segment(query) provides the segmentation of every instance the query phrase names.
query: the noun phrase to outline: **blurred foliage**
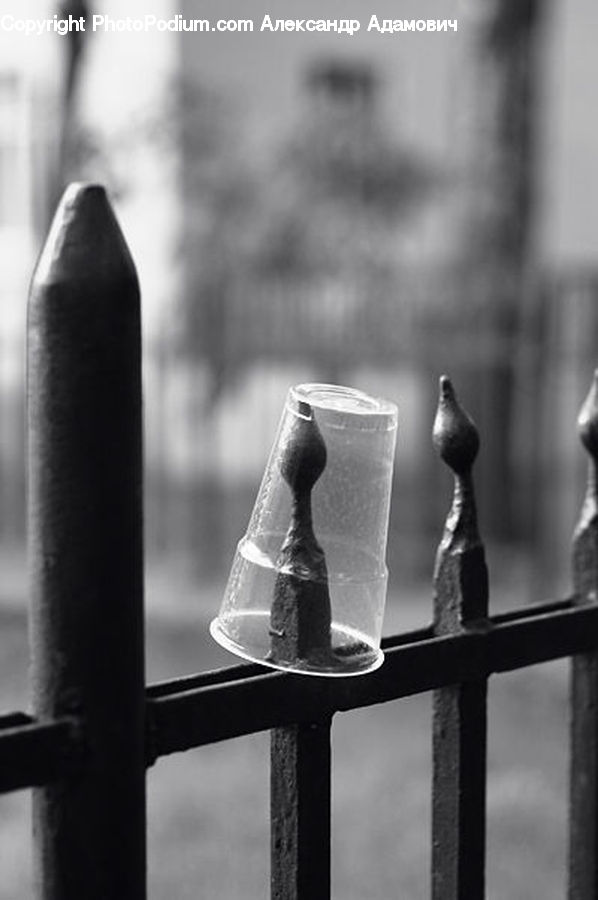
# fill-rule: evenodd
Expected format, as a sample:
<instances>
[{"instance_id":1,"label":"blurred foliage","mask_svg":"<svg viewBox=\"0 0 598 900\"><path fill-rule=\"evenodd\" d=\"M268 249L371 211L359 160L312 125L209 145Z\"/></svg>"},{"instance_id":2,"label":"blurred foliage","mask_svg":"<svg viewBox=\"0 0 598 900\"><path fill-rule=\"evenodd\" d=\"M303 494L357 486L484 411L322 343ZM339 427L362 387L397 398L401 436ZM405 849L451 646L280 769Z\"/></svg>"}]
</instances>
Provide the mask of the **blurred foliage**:
<instances>
[{"instance_id":1,"label":"blurred foliage","mask_svg":"<svg viewBox=\"0 0 598 900\"><path fill-rule=\"evenodd\" d=\"M293 334L284 341L284 328L272 327L272 316L283 322L290 303L296 305L298 285L303 297L334 296L329 312L338 317L339 302L354 320L362 310L369 319L376 316L376 299L398 293L400 266L397 250L397 229L413 215L442 179L433 166L397 145L387 134L377 103L377 80L369 67L352 63L322 62L308 73L306 107L290 134L248 159L242 135L234 134L234 120L222 105L207 98L199 86L190 84L179 108L183 167L182 178L186 215L182 248L187 279L182 304L181 349L191 357L210 358L216 393L228 376L234 377L238 361L251 356L250 334L260 329L240 329L241 345L223 346L226 315L243 314L236 293L261 298L251 309L263 319L262 330L279 335L266 346L259 340L252 352L286 359L293 350ZM312 335L295 335L296 353L306 359L333 355L333 348L316 339L320 322L314 317ZM320 319L326 314L325 304L317 311ZM335 327L327 327L333 339Z\"/></svg>"},{"instance_id":2,"label":"blurred foliage","mask_svg":"<svg viewBox=\"0 0 598 900\"><path fill-rule=\"evenodd\" d=\"M242 362L253 356L287 358L293 339L251 342L251 334L284 333L284 320L300 291L306 310L304 334L296 335L296 354L307 360L338 357L335 327L344 313L350 322L366 318L373 336L377 305L399 294L401 272L397 233L444 182L439 168L402 146L390 136L379 107L379 84L375 72L366 64L323 60L308 71L303 107L290 132L260 143L250 139L250 126L238 101L180 73L167 87L160 105L140 112L108 142L89 130L79 129L71 144L71 168L86 177L90 170L105 181L119 198L125 196L137 155L150 145L175 167L175 178L180 188L182 224L177 245L177 260L183 280L174 321L179 352L190 359L208 363L214 400L228 379L234 378ZM261 327L228 329L228 322L244 315L250 306ZM333 299L328 304L316 302L323 296Z\"/></svg>"}]
</instances>

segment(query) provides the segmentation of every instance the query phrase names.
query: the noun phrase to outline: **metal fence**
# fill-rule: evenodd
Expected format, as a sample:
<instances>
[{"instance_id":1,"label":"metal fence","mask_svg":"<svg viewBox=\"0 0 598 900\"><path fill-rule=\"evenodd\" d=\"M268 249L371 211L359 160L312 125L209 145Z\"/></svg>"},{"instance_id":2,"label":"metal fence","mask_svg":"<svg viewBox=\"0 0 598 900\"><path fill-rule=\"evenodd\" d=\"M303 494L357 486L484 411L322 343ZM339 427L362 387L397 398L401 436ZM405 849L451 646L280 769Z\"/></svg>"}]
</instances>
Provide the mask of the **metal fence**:
<instances>
[{"instance_id":1,"label":"metal fence","mask_svg":"<svg viewBox=\"0 0 598 900\"><path fill-rule=\"evenodd\" d=\"M501 517L496 498L507 495L513 516L507 539L526 549L547 583L537 583L537 600L548 590L566 590L568 539L576 516L576 484L583 466L569 423L570 411L591 375L598 332L598 279L596 271L575 269L537 278L542 287L534 292L511 344L462 320L451 299L459 293L449 270L439 270L401 274L396 295L390 293L369 304L351 328L345 323L336 336L331 322L343 319L336 307L327 330L320 326L329 313L324 302L318 318L309 319L316 304L312 295L292 291L288 296L247 293L222 296L220 346L209 351L224 384L216 399L210 399L210 368L199 348L194 359L183 356L166 323L156 335L146 335L143 350L145 456L145 540L148 556L186 563L203 579L220 579L230 560L230 551L246 523L289 382L328 380L332 375L322 364L330 349L339 355L334 364L341 382L400 399L400 429L396 469L396 497L391 520L393 568L412 577L427 576L428 548L436 533L446 500L442 476L425 438L434 411L436 374L450 368L485 436L477 470L480 516L487 540L497 539L491 525ZM0 331L0 547L5 557L13 546L20 549L24 538L25 476L22 329L14 326ZM513 387L511 429L507 442L497 442L496 393L483 377L507 366ZM499 451L508 457L509 477L498 477L495 462ZM2 295L2 302L15 307L25 287ZM168 302L164 319L176 320L176 306Z\"/></svg>"},{"instance_id":2,"label":"metal fence","mask_svg":"<svg viewBox=\"0 0 598 900\"><path fill-rule=\"evenodd\" d=\"M148 686L144 684L141 365L138 288L133 264L103 191L96 187L79 187L68 191L34 277L28 319L29 552L31 579L31 644L34 715L17 712L0 717L0 791L34 787L34 837L37 897L47 900L134 900L146 897L145 818L145 772L160 756L259 731L271 729L271 895L279 900L325 900L330 897L330 733L334 714L433 690L434 694L433 752L432 895L436 900L476 900L485 896L486 695L488 676L557 658L573 657L572 693L569 898L589 900L598 894L596 833L598 828L598 486L598 379L580 414L580 434L591 459L587 494L574 541L574 593L567 599L489 617L487 570L478 529L471 469L479 446L476 429L456 401L449 380L443 381L433 437L438 451L455 475L455 496L438 553L434 578L435 616L431 627L385 639L385 665L369 675L348 679L309 678L242 665Z\"/></svg>"}]
</instances>

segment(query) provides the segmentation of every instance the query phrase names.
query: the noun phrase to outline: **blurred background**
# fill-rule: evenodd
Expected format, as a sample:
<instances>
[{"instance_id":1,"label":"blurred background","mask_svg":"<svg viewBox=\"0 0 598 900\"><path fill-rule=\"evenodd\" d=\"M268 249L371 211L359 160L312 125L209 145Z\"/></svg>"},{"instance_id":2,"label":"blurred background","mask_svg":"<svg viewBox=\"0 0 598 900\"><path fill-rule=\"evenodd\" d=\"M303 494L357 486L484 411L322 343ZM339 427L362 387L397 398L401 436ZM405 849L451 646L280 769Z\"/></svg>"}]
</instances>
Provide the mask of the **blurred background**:
<instances>
[{"instance_id":1,"label":"blurred background","mask_svg":"<svg viewBox=\"0 0 598 900\"><path fill-rule=\"evenodd\" d=\"M360 0L280 0L269 8L259 0L130 0L125 11L113 0L67 0L61 9L42 0L29 0L24 11L3 2L1 12L19 17L76 16L254 19L254 33L94 32L29 36L0 30L0 556L2 562L0 659L3 707L27 703L25 521L24 346L27 288L35 260L62 189L72 179L106 184L138 268L143 303L148 637L148 678L166 677L233 661L205 638L206 623L217 611L235 545L245 528L289 385L302 381L342 382L396 400L400 418L388 559L392 578L386 631L403 630L430 618L430 572L450 497L451 481L430 447L438 377L446 371L481 430L482 447L475 475L496 605L523 603L569 591L568 546L584 488L585 461L576 437L575 419L597 362L598 314L598 132L593 113L598 77L598 17L593 0L442 0L381 0L367 10ZM335 745L335 898L425 897L428 889L429 723L428 697L342 719ZM150 897L261 897L267 894L267 742L261 735L160 763L150 777ZM564 671L557 665L503 678L491 692L489 897L562 897L566 775ZM11 861L0 898L29 897L28 816L22 794L2 799L0 859ZM278 18L355 18L362 23L358 34L259 32L265 14ZM383 18L458 19L458 31L386 34L366 30L372 14Z\"/></svg>"}]
</instances>

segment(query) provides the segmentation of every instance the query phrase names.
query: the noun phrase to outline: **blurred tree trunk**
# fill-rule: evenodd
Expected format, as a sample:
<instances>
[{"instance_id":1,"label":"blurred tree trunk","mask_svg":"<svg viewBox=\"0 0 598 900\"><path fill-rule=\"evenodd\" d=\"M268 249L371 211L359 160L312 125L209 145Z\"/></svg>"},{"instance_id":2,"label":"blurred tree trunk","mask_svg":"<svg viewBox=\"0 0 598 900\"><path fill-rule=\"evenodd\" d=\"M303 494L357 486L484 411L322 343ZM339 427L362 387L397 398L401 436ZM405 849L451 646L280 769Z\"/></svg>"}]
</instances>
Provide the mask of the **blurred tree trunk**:
<instances>
[{"instance_id":1,"label":"blurred tree trunk","mask_svg":"<svg viewBox=\"0 0 598 900\"><path fill-rule=\"evenodd\" d=\"M482 447L478 477L482 521L488 536L499 540L518 537L513 490L511 458L514 414L515 368L519 350L518 339L526 313L525 306L533 272L533 229L537 192L537 147L541 25L547 0L487 0L482 4L471 4L470 43L466 74L469 96L464 104L461 124L466 151L466 166L462 274L461 324L467 331L471 347L470 359L459 360L459 393L481 427Z\"/></svg>"},{"instance_id":2,"label":"blurred tree trunk","mask_svg":"<svg viewBox=\"0 0 598 900\"><path fill-rule=\"evenodd\" d=\"M86 33L74 29L69 32L64 40L65 52L64 73L60 112L59 135L55 170L48 195L49 207L46 218L49 225L62 194L70 178L70 169L76 97ZM68 18L70 14L74 19L87 18L87 5L85 0L65 0L59 12L60 18Z\"/></svg>"}]
</instances>

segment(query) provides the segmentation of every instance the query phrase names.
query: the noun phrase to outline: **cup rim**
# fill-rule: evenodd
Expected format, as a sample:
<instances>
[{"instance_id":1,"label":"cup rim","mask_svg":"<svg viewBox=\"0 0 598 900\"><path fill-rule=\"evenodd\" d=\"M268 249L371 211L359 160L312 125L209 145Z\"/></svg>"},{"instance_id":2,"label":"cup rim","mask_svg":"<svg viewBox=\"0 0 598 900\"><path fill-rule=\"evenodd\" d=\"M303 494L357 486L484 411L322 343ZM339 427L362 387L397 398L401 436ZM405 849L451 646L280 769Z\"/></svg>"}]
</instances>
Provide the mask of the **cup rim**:
<instances>
[{"instance_id":1,"label":"cup rim","mask_svg":"<svg viewBox=\"0 0 598 900\"><path fill-rule=\"evenodd\" d=\"M312 407L346 415L354 415L358 417L384 417L391 420L391 427L395 427L398 414L398 409L395 403L387 399L371 395L359 389L342 385L314 382L297 384L290 389L290 396L296 404L307 403Z\"/></svg>"}]
</instances>

